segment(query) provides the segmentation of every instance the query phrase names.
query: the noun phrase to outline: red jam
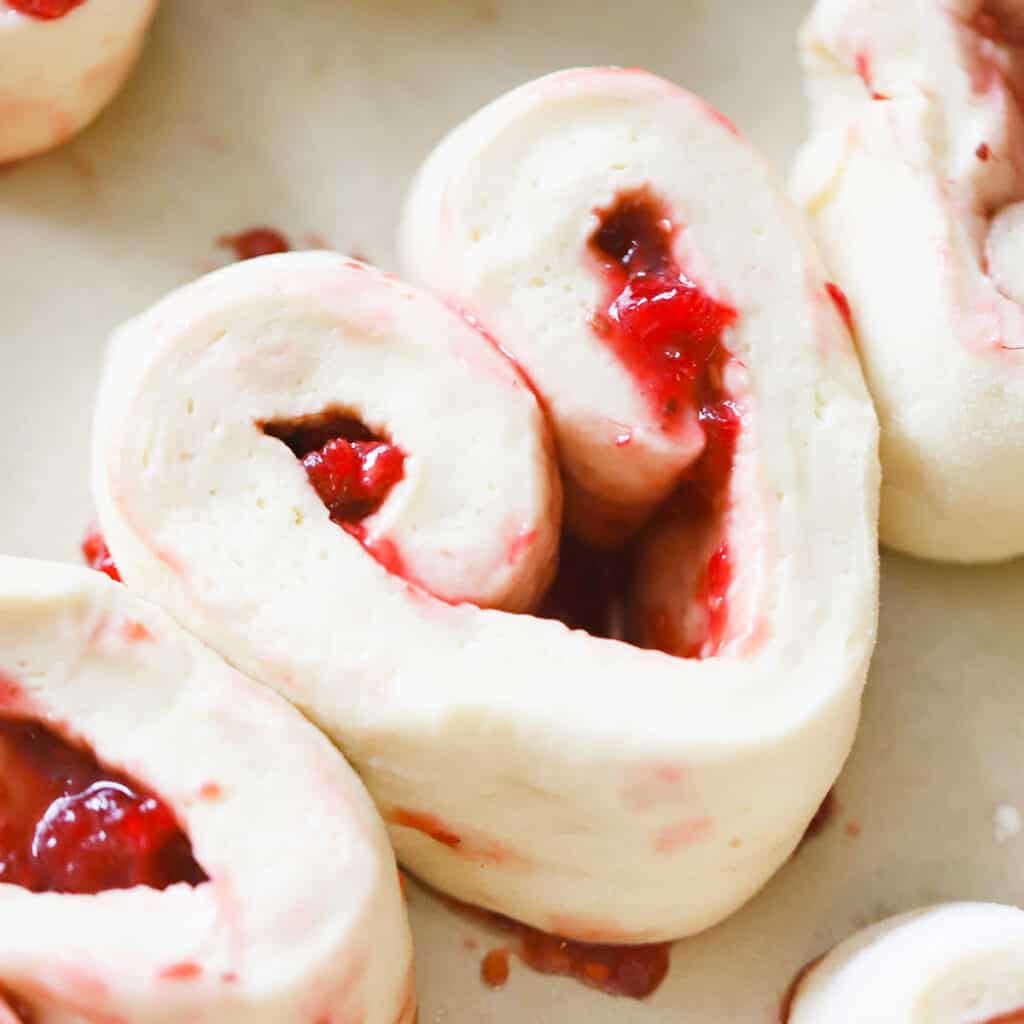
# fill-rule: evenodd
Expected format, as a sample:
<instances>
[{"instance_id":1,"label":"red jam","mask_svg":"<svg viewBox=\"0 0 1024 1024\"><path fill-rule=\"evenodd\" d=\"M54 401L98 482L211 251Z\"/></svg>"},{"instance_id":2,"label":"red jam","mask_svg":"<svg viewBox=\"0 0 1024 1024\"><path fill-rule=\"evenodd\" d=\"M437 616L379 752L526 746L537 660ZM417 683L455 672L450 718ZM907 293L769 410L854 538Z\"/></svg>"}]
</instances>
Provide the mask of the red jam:
<instances>
[{"instance_id":1,"label":"red jam","mask_svg":"<svg viewBox=\"0 0 1024 1024\"><path fill-rule=\"evenodd\" d=\"M420 832L428 836L436 842L451 849L459 849L463 844L463 838L446 826L441 820L430 814L401 808L396 808L386 813L385 818L389 823Z\"/></svg>"},{"instance_id":2,"label":"red jam","mask_svg":"<svg viewBox=\"0 0 1024 1024\"><path fill-rule=\"evenodd\" d=\"M732 357L725 343L725 333L739 319L735 309L710 297L683 273L672 252L678 230L664 204L647 188L621 194L609 209L596 211L600 223L588 242L590 253L606 282L606 309L592 317L595 332L633 376L665 432L672 434L696 415L705 436L704 451L670 501L685 510L687 519L704 522L719 520L725 509L735 450L741 427L741 412L724 384L725 370ZM559 574L539 613L600 636L632 640L627 611L634 551L605 552L568 538L563 541ZM728 616L727 596L733 573L729 548L724 542L717 544L699 574L693 599L706 610L706 635L678 650L669 639L653 642L680 657L697 657L714 655L725 638Z\"/></svg>"},{"instance_id":3,"label":"red jam","mask_svg":"<svg viewBox=\"0 0 1024 1024\"><path fill-rule=\"evenodd\" d=\"M471 916L482 919L487 924L511 936L510 950L528 967L542 974L568 977L610 995L638 1000L647 998L657 990L667 975L670 965L670 944L638 945L599 945L568 940L540 931L497 914L480 911L470 911ZM482 965L483 980L493 987L503 987L508 975L506 950L499 950L488 954Z\"/></svg>"},{"instance_id":4,"label":"red jam","mask_svg":"<svg viewBox=\"0 0 1024 1024\"><path fill-rule=\"evenodd\" d=\"M856 71L870 94L872 99L876 101L883 101L889 98L887 96L874 90L872 82L872 75L870 57L864 52L856 54L855 61Z\"/></svg>"},{"instance_id":5,"label":"red jam","mask_svg":"<svg viewBox=\"0 0 1024 1024\"><path fill-rule=\"evenodd\" d=\"M1024 1024L1024 1007L995 1017L982 1024Z\"/></svg>"},{"instance_id":6,"label":"red jam","mask_svg":"<svg viewBox=\"0 0 1024 1024\"><path fill-rule=\"evenodd\" d=\"M851 334L854 332L854 325L852 311L847 295L839 286L832 282L828 282L825 286L827 292Z\"/></svg>"},{"instance_id":7,"label":"red jam","mask_svg":"<svg viewBox=\"0 0 1024 1024\"><path fill-rule=\"evenodd\" d=\"M723 398L718 377L730 357L723 340L724 332L737 321L737 310L712 298L684 274L673 258L673 243L678 231L666 206L646 188L621 194L609 209L595 211L600 223L587 244L607 284L607 309L591 318L596 333L634 377L666 433L680 427L690 412L701 410Z\"/></svg>"},{"instance_id":8,"label":"red jam","mask_svg":"<svg viewBox=\"0 0 1024 1024\"><path fill-rule=\"evenodd\" d=\"M12 9L24 15L42 20L54 20L62 18L86 1L84 0L7 0L7 5Z\"/></svg>"},{"instance_id":9,"label":"red jam","mask_svg":"<svg viewBox=\"0 0 1024 1024\"><path fill-rule=\"evenodd\" d=\"M234 251L236 260L242 261L273 254L284 253L290 251L290 244L286 237L277 231L267 227L256 227L235 235L225 235L217 239L217 246Z\"/></svg>"},{"instance_id":10,"label":"red jam","mask_svg":"<svg viewBox=\"0 0 1024 1024\"><path fill-rule=\"evenodd\" d=\"M358 539L374 557L390 571L403 575L401 555L386 538L370 541L361 522L377 512L392 490L404 477L405 454L396 445L376 437L359 421L339 412L328 412L291 421L259 424L263 432L284 442L302 463L311 484L331 515L332 520Z\"/></svg>"},{"instance_id":11,"label":"red jam","mask_svg":"<svg viewBox=\"0 0 1024 1024\"><path fill-rule=\"evenodd\" d=\"M123 774L103 767L89 751L74 747L38 722L0 718L0 883L15 884L36 892L90 894L142 885L160 890L181 882L195 886L209 880L193 856L190 841L178 825L171 810L157 797Z\"/></svg>"},{"instance_id":12,"label":"red jam","mask_svg":"<svg viewBox=\"0 0 1024 1024\"><path fill-rule=\"evenodd\" d=\"M394 486L404 478L404 454L395 445L377 441L355 441L339 438L304 456L302 462L311 483L336 523L358 522L377 512Z\"/></svg>"},{"instance_id":13,"label":"red jam","mask_svg":"<svg viewBox=\"0 0 1024 1024\"><path fill-rule=\"evenodd\" d=\"M121 576L113 560L103 536L96 527L91 527L81 545L81 552L86 563L90 568L104 573L116 582L121 582Z\"/></svg>"},{"instance_id":14,"label":"red jam","mask_svg":"<svg viewBox=\"0 0 1024 1024\"><path fill-rule=\"evenodd\" d=\"M486 954L481 964L481 979L486 986L492 989L501 989L507 984L510 974L510 953L506 950L492 950Z\"/></svg>"}]
</instances>

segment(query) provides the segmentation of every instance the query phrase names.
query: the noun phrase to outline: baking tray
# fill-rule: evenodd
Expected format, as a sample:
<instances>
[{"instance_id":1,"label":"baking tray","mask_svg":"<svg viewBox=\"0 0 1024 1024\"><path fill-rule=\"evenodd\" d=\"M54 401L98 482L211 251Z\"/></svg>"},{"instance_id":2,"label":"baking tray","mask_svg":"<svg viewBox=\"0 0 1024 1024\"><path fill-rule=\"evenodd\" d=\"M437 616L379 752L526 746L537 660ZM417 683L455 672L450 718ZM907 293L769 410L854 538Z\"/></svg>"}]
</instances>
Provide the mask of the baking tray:
<instances>
[{"instance_id":1,"label":"baking tray","mask_svg":"<svg viewBox=\"0 0 1024 1024\"><path fill-rule=\"evenodd\" d=\"M299 244L328 244L393 268L395 227L401 197L418 162L449 127L480 105L528 78L566 65L604 63L644 66L698 91L737 122L784 174L803 132L804 112L794 39L806 0L656 0L630 5L571 0L165 0L143 62L122 96L89 132L53 154L0 172L0 551L73 560L91 509L87 482L91 403L109 330L171 288L230 259L215 238L259 224L273 225ZM747 908L716 929L674 947L672 974L647 1003L612 999L567 980L536 975L514 961L507 986L496 992L480 983L481 956L503 940L410 886L424 1024L775 1022L781 992L802 963L851 931L884 915L941 899L1023 900L1024 840L1017 835L1024 791L1019 764L1024 733L1024 565L956 570L885 556L880 644L870 679L861 734L826 824Z\"/></svg>"}]
</instances>

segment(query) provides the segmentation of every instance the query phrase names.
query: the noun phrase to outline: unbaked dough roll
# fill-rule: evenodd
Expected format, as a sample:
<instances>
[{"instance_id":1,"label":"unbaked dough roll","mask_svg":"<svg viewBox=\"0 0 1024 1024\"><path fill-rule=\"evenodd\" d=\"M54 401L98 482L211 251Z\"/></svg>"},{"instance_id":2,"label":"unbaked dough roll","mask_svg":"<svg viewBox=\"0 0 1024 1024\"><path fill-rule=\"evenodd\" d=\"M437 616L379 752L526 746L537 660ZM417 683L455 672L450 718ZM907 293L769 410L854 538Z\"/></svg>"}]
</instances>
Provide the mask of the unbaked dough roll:
<instances>
[{"instance_id":1,"label":"unbaked dough roll","mask_svg":"<svg viewBox=\"0 0 1024 1024\"><path fill-rule=\"evenodd\" d=\"M246 1024L337 1020L411 1024L415 1009L410 938L393 858L378 816L359 781L326 739L277 696L237 673L163 614L96 572L4 557L0 566L0 1020L52 1024L96 1022Z\"/></svg>"},{"instance_id":2,"label":"unbaked dough roll","mask_svg":"<svg viewBox=\"0 0 1024 1024\"><path fill-rule=\"evenodd\" d=\"M0 164L33 155L61 144L86 126L114 97L135 65L158 0L0 0Z\"/></svg>"},{"instance_id":3,"label":"unbaked dough roll","mask_svg":"<svg viewBox=\"0 0 1024 1024\"><path fill-rule=\"evenodd\" d=\"M120 332L99 396L93 477L101 523L126 584L153 598L233 662L294 700L344 748L379 802L401 861L441 891L575 939L628 943L679 937L710 926L745 902L788 857L844 762L855 730L876 620L876 424L849 337L828 293L802 221L756 155L700 101L645 74L601 71L557 76L500 102L490 113L499 177L489 193L501 207L494 231L514 234L525 279L509 311L531 302L529 239L555 232L575 254L544 269L550 345L573 350L572 377L550 379L519 355L522 334L471 295L441 288L462 316L426 293L335 255L287 254L232 267L172 295ZM633 509L651 525L611 556L566 537L558 580L546 596L560 522L559 472L597 495L561 426L559 403L572 388L610 406L641 466L674 465L648 488L628 457L618 460ZM475 262L447 236L423 240L451 281ZM458 207L477 154L456 146L448 221L461 233ZM574 163L557 145L534 167L537 123L554 139L585 140ZM628 351L638 331L652 343L654 382L645 390L648 361ZM609 179L594 192L585 173L599 152ZM578 436L598 454L608 451L598 424ZM525 205L517 171L535 184L539 205ZM584 261L595 276L588 291L575 293ZM604 333L583 345L590 320ZM560 436L558 467L548 425ZM552 614L592 632L571 631Z\"/></svg>"},{"instance_id":4,"label":"unbaked dough roll","mask_svg":"<svg viewBox=\"0 0 1024 1024\"><path fill-rule=\"evenodd\" d=\"M940 906L894 918L859 933L805 972L794 992L787 1024L1010 1024L1024 1020L1024 912L1016 908L991 904L964 903Z\"/></svg>"},{"instance_id":5,"label":"unbaked dough roll","mask_svg":"<svg viewBox=\"0 0 1024 1024\"><path fill-rule=\"evenodd\" d=\"M888 545L922 557L967 562L1005 559L1024 553L1024 483L1017 469L1024 455L1024 206L1024 130L1019 103L1024 77L1024 5L1018 0L820 0L803 31L802 46L813 114L812 138L798 162L794 180L797 194L811 214L830 269L848 297L868 379L881 416L883 475L881 536Z\"/></svg>"}]
</instances>

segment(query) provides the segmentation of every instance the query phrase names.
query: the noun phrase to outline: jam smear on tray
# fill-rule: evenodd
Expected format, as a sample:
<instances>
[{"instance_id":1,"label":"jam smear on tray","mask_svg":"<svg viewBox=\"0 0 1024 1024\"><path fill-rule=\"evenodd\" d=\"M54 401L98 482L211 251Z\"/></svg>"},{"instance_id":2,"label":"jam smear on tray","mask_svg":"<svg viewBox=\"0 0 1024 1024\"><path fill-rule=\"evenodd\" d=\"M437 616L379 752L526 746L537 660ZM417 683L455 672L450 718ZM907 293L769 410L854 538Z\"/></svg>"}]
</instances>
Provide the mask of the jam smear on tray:
<instances>
[{"instance_id":1,"label":"jam smear on tray","mask_svg":"<svg viewBox=\"0 0 1024 1024\"><path fill-rule=\"evenodd\" d=\"M223 235L216 240L219 247L230 250L234 253L236 260L243 261L267 255L289 252L291 247L287 238L277 230L267 227L257 227L232 235Z\"/></svg>"},{"instance_id":2,"label":"jam smear on tray","mask_svg":"<svg viewBox=\"0 0 1024 1024\"><path fill-rule=\"evenodd\" d=\"M488 988L495 989L503 988L507 984L510 974L510 952L502 949L496 949L487 953L481 963L481 980Z\"/></svg>"},{"instance_id":3,"label":"jam smear on tray","mask_svg":"<svg viewBox=\"0 0 1024 1024\"><path fill-rule=\"evenodd\" d=\"M506 982L508 975L508 953L513 954L526 966L539 973L570 978L609 995L639 1000L645 999L657 990L667 975L670 965L670 944L632 945L609 945L585 943L566 939L541 931L498 914L456 905L459 912L510 936L507 949L489 951L482 964L481 972L484 983L500 989Z\"/></svg>"},{"instance_id":4,"label":"jam smear on tray","mask_svg":"<svg viewBox=\"0 0 1024 1024\"><path fill-rule=\"evenodd\" d=\"M37 721L0 717L0 883L16 884L34 892L89 894L141 886L161 889L182 882L196 887L209 879L193 857L191 845L166 803L123 773L104 768L89 750L74 746Z\"/></svg>"}]
</instances>

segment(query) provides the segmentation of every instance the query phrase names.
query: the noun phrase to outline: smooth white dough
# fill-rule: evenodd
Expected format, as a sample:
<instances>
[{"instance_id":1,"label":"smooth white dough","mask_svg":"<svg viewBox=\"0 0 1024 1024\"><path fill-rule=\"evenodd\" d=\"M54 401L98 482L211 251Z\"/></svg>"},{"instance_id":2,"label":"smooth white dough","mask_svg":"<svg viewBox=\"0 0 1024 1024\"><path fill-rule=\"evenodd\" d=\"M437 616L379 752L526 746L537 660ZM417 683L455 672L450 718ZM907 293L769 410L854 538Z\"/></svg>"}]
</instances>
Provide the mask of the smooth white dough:
<instances>
[{"instance_id":1,"label":"smooth white dough","mask_svg":"<svg viewBox=\"0 0 1024 1024\"><path fill-rule=\"evenodd\" d=\"M114 97L135 65L158 0L87 0L60 19L46 20L23 15L0 0L0 164L34 155L59 145L85 127Z\"/></svg>"},{"instance_id":2,"label":"smooth white dough","mask_svg":"<svg viewBox=\"0 0 1024 1024\"><path fill-rule=\"evenodd\" d=\"M471 123L489 125L503 171L492 192L507 200L527 264L531 232L559 226L544 216L563 199L580 216L573 237L585 240L594 201L608 199L616 182L649 178L687 213L695 251L741 312L734 338L749 406L729 527L739 566L732 599L745 620L720 657L697 663L568 630L558 622L441 602L389 573L331 520L289 450L259 431L256 421L347 406L408 451L410 474L366 527L374 535L398 531L421 488L457 487L477 514L462 517L460 537L436 520L437 538L462 545L452 567L454 592L459 565L488 565L515 537L540 535L541 515L558 516L558 493L547 423L531 394L487 340L428 294L329 254L290 254L234 266L175 293L120 331L100 390L94 450L94 489L103 529L128 584L159 603L230 660L296 702L343 747L383 810L400 860L434 887L568 937L607 942L652 941L687 935L713 925L748 900L789 856L850 751L875 630L877 591L877 426L850 340L829 298L805 224L756 154L695 97L644 74L601 70L556 76L504 98ZM590 134L574 160L551 160L540 207L515 207L537 124L569 138L582 111ZM474 264L446 234L422 240L449 281ZM644 128L643 158L624 176L607 167L632 160L629 126ZM588 195L578 172L601 152L601 195ZM556 309L568 335L586 311L569 295ZM521 554L527 579L545 570L542 543ZM577 277L572 257L551 269L554 292ZM475 167L479 153L448 144L458 166ZM516 353L520 338L500 323L496 341ZM496 326L485 305L464 304L488 329ZM574 378L589 389L592 345Z\"/></svg>"},{"instance_id":3,"label":"smooth white dough","mask_svg":"<svg viewBox=\"0 0 1024 1024\"><path fill-rule=\"evenodd\" d=\"M993 904L964 903L938 906L894 918L859 933L835 949L802 979L793 1002L788 1024L994 1024L1017 1011L1024 1013L1024 913L1018 908Z\"/></svg>"},{"instance_id":4,"label":"smooth white dough","mask_svg":"<svg viewBox=\"0 0 1024 1024\"><path fill-rule=\"evenodd\" d=\"M793 189L812 217L829 268L850 299L868 382L881 418L883 475L881 537L888 545L921 557L966 562L1002 560L1024 553L1024 478L1017 470L1024 456L1024 285L1015 259L1024 243L1024 227L1014 205L1024 197L1024 123L1008 77L1021 76L1024 52L978 33L978 19L1001 7L1007 17L1024 15L1020 0L982 4L981 0L819 0L802 33L802 51L812 108L812 135L796 166Z\"/></svg>"},{"instance_id":5,"label":"smooth white dough","mask_svg":"<svg viewBox=\"0 0 1024 1024\"><path fill-rule=\"evenodd\" d=\"M343 1018L383 1024L412 1024L415 1009L411 941L394 862L383 827L362 785L331 744L284 701L234 670L165 615L97 572L47 563L0 557L0 675L20 692L12 708L5 685L3 714L36 716L65 726L94 750L102 764L122 769L161 796L190 836L196 858L211 880L200 886L175 885L163 891L142 887L84 896L33 893L13 885L0 885L0 988L31 1006L37 1024L84 1024L100 1020L152 1024L279 1024ZM196 978L160 977L181 963L199 969Z\"/></svg>"}]
</instances>

